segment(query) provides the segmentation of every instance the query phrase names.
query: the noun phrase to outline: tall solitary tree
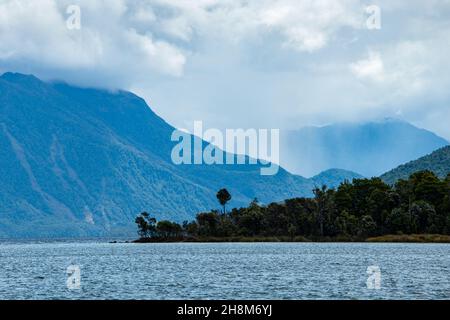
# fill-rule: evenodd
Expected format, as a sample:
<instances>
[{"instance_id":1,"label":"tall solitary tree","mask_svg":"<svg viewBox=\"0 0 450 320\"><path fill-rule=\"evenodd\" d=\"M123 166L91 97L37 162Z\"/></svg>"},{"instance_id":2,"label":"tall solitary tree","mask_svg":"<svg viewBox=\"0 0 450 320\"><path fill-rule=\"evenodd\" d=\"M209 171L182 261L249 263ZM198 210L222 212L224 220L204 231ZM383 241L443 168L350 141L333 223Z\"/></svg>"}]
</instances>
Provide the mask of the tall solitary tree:
<instances>
[{"instance_id":1,"label":"tall solitary tree","mask_svg":"<svg viewBox=\"0 0 450 320\"><path fill-rule=\"evenodd\" d=\"M221 206L222 205L223 207L223 213L226 214L226 204L231 200L231 196L227 189L224 188L224 189L219 190L216 196Z\"/></svg>"},{"instance_id":2,"label":"tall solitary tree","mask_svg":"<svg viewBox=\"0 0 450 320\"><path fill-rule=\"evenodd\" d=\"M150 216L147 212L144 212L139 215L141 216L136 217L135 222L137 224L138 228L138 235L142 238L146 238L153 237L155 233L156 229L156 219L151 217Z\"/></svg>"}]
</instances>

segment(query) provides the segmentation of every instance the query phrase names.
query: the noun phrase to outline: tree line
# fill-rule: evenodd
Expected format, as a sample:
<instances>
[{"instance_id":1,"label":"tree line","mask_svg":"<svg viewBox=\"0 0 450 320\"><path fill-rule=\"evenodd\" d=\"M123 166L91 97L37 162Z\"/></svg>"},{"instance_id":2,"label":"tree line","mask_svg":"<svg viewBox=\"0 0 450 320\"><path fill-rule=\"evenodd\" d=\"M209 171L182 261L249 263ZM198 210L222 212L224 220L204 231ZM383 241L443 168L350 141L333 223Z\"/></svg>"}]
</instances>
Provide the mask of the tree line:
<instances>
[{"instance_id":1,"label":"tree line","mask_svg":"<svg viewBox=\"0 0 450 320\"><path fill-rule=\"evenodd\" d=\"M226 205L232 198L226 188L219 191L216 196L223 209L199 213L194 221L186 221L181 224L169 221L158 222L147 213L142 213L136 220L140 239L182 240L187 239L272 237L294 241L303 239L318 240L334 239L351 240L361 240L369 237L391 234L450 234L450 174L444 179L439 179L432 171L421 171L412 175L406 180L399 180L392 186L385 183L380 178L364 179L355 179L351 182L345 181L337 189L330 189L325 186L314 188L312 198L296 198L266 205L260 204L256 198L246 207L233 209L227 212Z\"/></svg>"}]
</instances>

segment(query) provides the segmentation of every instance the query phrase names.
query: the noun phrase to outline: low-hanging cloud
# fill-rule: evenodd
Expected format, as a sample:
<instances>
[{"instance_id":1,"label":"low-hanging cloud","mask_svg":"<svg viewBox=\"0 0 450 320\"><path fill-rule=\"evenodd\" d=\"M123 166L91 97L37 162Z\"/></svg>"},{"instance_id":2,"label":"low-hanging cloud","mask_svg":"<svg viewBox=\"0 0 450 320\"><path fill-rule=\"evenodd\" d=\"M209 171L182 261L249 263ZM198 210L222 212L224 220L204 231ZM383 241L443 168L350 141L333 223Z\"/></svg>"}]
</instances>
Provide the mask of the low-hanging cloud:
<instances>
[{"instance_id":1,"label":"low-hanging cloud","mask_svg":"<svg viewBox=\"0 0 450 320\"><path fill-rule=\"evenodd\" d=\"M3 69L12 68L21 71L41 74L45 77L56 77L65 74L73 75L77 81L92 79L94 83L89 84L120 86L127 85L149 74L155 73L176 76L181 75L186 58L181 49L162 39L155 38L151 32L139 33L134 27L125 1L79 1L76 5L80 6L82 17L80 30L74 30L67 27L67 8L71 5L72 1L42 0L38 1L28 0L5 0L0 3L0 59Z\"/></svg>"},{"instance_id":2,"label":"low-hanging cloud","mask_svg":"<svg viewBox=\"0 0 450 320\"><path fill-rule=\"evenodd\" d=\"M339 121L363 121L381 117L398 116L449 137L448 130L450 70L447 59L450 36L450 6L448 0L377 1L382 17L380 29L368 30L366 23L368 17L365 9L374 2L358 0L158 0L1 0L0 5L0 71L14 71L32 73L44 79L60 79L77 85L129 89L145 97L159 114L178 127L188 127L196 120L203 120L206 125L219 128L234 127L296 128L309 124L321 124ZM67 9L71 4L81 8L81 28L75 31L66 27Z\"/></svg>"},{"instance_id":3,"label":"low-hanging cloud","mask_svg":"<svg viewBox=\"0 0 450 320\"><path fill-rule=\"evenodd\" d=\"M355 1L264 1L232 1L228 0L174 1L148 0L141 1L119 0L99 1L83 0L76 1L66 0L3 0L0 4L0 59L4 69L8 67L49 74L67 71L87 74L87 80L94 73L102 84L128 85L146 76L159 75L179 76L183 74L187 57L193 49L186 45L196 37L203 39L221 38L226 42L245 41L245 37L255 35L262 30L278 32L283 37L282 44L303 51L312 52L325 46L328 38L338 27L359 25L351 6ZM66 27L67 8L73 5L79 6L82 14L82 24L80 30L73 30ZM110 80L112 76L121 77L125 83Z\"/></svg>"}]
</instances>

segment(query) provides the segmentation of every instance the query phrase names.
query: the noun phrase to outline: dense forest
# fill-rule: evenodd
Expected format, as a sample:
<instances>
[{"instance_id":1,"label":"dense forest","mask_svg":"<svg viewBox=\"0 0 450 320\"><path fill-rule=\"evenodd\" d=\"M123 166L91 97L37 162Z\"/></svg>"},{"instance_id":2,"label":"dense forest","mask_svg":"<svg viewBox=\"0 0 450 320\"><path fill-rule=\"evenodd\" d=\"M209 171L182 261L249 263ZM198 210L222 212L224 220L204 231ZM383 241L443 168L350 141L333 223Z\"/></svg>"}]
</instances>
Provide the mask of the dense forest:
<instances>
[{"instance_id":1,"label":"dense forest","mask_svg":"<svg viewBox=\"0 0 450 320\"><path fill-rule=\"evenodd\" d=\"M216 194L222 209L199 213L194 221L181 224L168 221L157 221L145 212L136 218L139 235L142 241L230 239L257 238L272 238L283 241L322 240L347 240L352 241L363 240L369 237L391 234L450 234L450 174L444 179L440 179L431 171L421 171L412 175L406 180L399 180L392 186L385 183L379 178L365 179L355 179L351 182L347 181L335 189L329 189L325 186L314 189L314 197L289 199L283 202L261 205L256 198L246 208L237 208L227 211L226 205L232 197L225 188Z\"/></svg>"},{"instance_id":2,"label":"dense forest","mask_svg":"<svg viewBox=\"0 0 450 320\"><path fill-rule=\"evenodd\" d=\"M446 146L435 151L430 154L402 165L382 175L381 179L387 183L391 184L395 183L398 179L406 179L412 174L424 170L429 170L435 173L438 177L442 179L446 177L449 172L450 164L450 146Z\"/></svg>"}]
</instances>

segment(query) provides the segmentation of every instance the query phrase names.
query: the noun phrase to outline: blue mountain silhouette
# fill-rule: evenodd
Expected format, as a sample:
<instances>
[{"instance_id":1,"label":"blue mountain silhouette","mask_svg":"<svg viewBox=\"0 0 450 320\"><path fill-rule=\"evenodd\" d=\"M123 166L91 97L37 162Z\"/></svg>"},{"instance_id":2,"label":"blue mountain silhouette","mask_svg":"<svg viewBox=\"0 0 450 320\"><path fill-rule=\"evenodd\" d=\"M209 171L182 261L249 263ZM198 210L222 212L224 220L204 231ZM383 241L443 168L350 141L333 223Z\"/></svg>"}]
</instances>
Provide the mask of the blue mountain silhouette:
<instances>
[{"instance_id":1,"label":"blue mountain silhouette","mask_svg":"<svg viewBox=\"0 0 450 320\"><path fill-rule=\"evenodd\" d=\"M386 119L382 121L353 124L349 123L334 124L322 127L306 127L299 130L282 132L281 136L280 157L282 166L290 172L306 176L312 176L331 168L338 168L357 172L366 177L378 176L395 167L428 154L449 144L446 140L429 131L418 128L406 122L394 119Z\"/></svg>"},{"instance_id":2,"label":"blue mountain silhouette","mask_svg":"<svg viewBox=\"0 0 450 320\"><path fill-rule=\"evenodd\" d=\"M0 237L78 237L135 235L134 217L145 209L158 219L169 219L180 221L191 219L200 211L219 207L215 197L217 190L225 186L233 196L232 206L247 205L255 196L262 202L279 201L286 198L311 194L312 182L302 177L290 174L281 168L275 176L260 176L260 165L173 165L170 156L174 143L170 139L174 128L155 114L141 98L129 92L78 88L62 83L46 83L33 76L7 72L0 79L0 210Z\"/></svg>"}]
</instances>

